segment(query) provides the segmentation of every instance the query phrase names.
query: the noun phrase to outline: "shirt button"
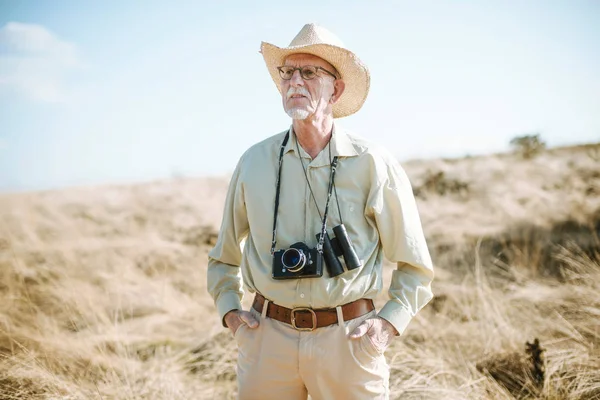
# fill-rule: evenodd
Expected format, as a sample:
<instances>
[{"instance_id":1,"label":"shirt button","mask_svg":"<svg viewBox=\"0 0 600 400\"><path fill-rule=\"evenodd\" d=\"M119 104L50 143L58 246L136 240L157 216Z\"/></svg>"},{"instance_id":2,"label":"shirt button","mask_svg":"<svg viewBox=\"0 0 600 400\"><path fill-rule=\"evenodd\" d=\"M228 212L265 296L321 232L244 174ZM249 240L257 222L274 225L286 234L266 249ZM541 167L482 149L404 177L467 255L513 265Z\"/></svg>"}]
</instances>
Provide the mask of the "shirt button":
<instances>
[{"instance_id":1,"label":"shirt button","mask_svg":"<svg viewBox=\"0 0 600 400\"><path fill-rule=\"evenodd\" d=\"M304 298L305 296L304 292L303 294L302 292L300 295L301 298Z\"/></svg>"}]
</instances>

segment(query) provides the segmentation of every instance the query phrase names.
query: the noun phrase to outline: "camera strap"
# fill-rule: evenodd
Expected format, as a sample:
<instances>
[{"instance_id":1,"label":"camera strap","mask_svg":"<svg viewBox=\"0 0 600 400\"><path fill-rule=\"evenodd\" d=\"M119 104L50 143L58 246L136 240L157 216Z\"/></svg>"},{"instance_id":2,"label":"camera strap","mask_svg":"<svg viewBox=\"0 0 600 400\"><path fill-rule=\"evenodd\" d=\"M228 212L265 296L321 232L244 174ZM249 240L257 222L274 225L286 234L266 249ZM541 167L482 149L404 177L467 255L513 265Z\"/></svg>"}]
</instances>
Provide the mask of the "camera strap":
<instances>
[{"instance_id":1,"label":"camera strap","mask_svg":"<svg viewBox=\"0 0 600 400\"><path fill-rule=\"evenodd\" d=\"M290 131L288 130L282 143L280 149L278 171L276 183L276 189L272 238L271 255L274 254L276 246L276 236L277 220L279 204L281 183L281 175L284 151L290 135ZM316 248L321 254L323 250L323 245L326 233L328 209L331 196L334 185L335 171L336 173L338 157L336 155L330 163L331 170L326 203L323 218L321 231L318 244ZM310 188L313 199L315 199L311 189ZM298 157L302 157L299 153ZM302 164L303 168L304 170L304 164ZM308 184L308 179L306 176L307 182ZM317 207L317 212L319 212Z\"/></svg>"}]
</instances>

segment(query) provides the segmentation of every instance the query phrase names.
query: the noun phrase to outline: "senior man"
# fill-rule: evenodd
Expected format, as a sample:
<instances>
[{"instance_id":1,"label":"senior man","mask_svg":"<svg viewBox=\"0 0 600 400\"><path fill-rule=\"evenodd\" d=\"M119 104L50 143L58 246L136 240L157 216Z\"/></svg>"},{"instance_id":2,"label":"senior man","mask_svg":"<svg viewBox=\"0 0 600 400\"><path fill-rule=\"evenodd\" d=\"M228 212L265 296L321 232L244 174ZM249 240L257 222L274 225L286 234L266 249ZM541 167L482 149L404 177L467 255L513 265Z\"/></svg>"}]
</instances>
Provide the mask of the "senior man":
<instances>
[{"instance_id":1,"label":"senior man","mask_svg":"<svg viewBox=\"0 0 600 400\"><path fill-rule=\"evenodd\" d=\"M341 128L334 120L358 112L369 92L370 76L367 67L329 31L312 23L304 26L286 49L262 42L261 51L269 72L282 96L283 108L292 120L291 127L253 146L243 154L232 176L226 200L222 224L216 245L209 254L208 289L214 300L223 324L232 331L238 346L238 396L242 399L306 399L309 393L313 399L360 399L389 398L389 368L383 354L394 337L402 334L413 316L432 298L431 285L433 269L409 180L398 162L384 149ZM389 288L389 301L377 312L372 301L382 289L382 265L384 256L396 265ZM242 283L244 287L255 295L250 311L241 310Z\"/></svg>"}]
</instances>

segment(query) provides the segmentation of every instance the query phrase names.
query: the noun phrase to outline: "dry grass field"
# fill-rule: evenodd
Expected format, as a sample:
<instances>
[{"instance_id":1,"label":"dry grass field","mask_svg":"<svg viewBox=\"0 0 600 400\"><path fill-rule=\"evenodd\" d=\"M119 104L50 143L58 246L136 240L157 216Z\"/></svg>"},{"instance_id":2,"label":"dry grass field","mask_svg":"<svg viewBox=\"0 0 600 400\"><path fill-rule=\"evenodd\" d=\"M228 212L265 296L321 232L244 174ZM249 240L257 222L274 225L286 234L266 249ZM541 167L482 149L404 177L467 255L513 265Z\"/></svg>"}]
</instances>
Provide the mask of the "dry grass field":
<instances>
[{"instance_id":1,"label":"dry grass field","mask_svg":"<svg viewBox=\"0 0 600 400\"><path fill-rule=\"evenodd\" d=\"M205 284L207 254L215 240L228 179L179 179L128 186L104 186L0 195L0 399L225 399L235 397L235 342L220 325ZM451 160L408 161L404 165L413 183L436 268L435 298L413 321L406 332L386 353L391 369L392 399L600 399L600 144L546 150L530 160L513 153ZM386 294L381 294L377 304L385 302Z\"/></svg>"}]
</instances>

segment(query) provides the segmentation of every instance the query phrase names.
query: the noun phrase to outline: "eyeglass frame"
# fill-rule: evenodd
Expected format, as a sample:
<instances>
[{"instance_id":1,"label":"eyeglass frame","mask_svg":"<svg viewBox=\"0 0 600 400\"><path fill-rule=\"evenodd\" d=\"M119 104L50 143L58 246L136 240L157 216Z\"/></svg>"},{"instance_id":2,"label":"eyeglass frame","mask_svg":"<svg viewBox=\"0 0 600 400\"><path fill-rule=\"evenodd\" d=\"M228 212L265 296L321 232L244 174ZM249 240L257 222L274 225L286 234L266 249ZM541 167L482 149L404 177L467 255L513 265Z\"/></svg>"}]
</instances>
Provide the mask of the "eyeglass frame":
<instances>
[{"instance_id":1,"label":"eyeglass frame","mask_svg":"<svg viewBox=\"0 0 600 400\"><path fill-rule=\"evenodd\" d=\"M278 66L277 68L279 72L281 79L289 81L293 78L294 73L296 70L300 71L300 76L305 80L311 80L315 78L305 78L302 73L302 69L308 67L312 67L316 69L317 71L322 70L328 74L336 79L340 79L335 74L322 67L318 66L310 65L306 65L301 67L283 66ZM292 68L292 74L289 79L284 78L282 75L283 71L282 70L283 67L288 68Z\"/></svg>"}]
</instances>

